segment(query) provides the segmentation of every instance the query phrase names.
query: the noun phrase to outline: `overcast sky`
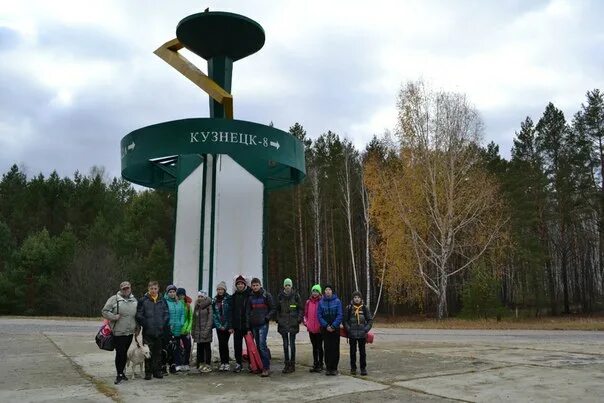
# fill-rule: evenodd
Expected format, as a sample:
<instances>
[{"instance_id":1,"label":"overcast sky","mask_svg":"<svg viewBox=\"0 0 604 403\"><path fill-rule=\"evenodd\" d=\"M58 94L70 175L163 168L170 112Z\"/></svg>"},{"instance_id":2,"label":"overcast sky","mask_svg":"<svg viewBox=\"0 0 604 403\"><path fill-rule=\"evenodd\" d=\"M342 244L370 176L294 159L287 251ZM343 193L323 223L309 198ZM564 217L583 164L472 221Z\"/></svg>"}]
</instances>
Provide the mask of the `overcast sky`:
<instances>
[{"instance_id":1,"label":"overcast sky","mask_svg":"<svg viewBox=\"0 0 604 403\"><path fill-rule=\"evenodd\" d=\"M350 138L361 149L373 135L395 127L396 95L404 81L423 79L435 88L465 92L483 116L486 140L498 143L504 156L508 156L515 130L527 114L537 120L550 100L565 112L568 121L579 108L587 90L604 87L604 1L444 1L220 1L139 1L127 0L66 1L0 0L0 172L5 172L14 162L24 167L29 175L57 170L61 176L71 176L75 170L87 173L92 165L104 166L111 177L120 173L119 139L138 127L169 120L208 115L207 95L152 53L158 46L175 37L176 24L184 17L209 7L215 11L229 11L246 15L264 26L267 41L260 52L234 64L233 89L236 118L264 123L272 122L284 131L299 121L313 139L329 130ZM192 59L206 71L205 61Z\"/></svg>"}]
</instances>

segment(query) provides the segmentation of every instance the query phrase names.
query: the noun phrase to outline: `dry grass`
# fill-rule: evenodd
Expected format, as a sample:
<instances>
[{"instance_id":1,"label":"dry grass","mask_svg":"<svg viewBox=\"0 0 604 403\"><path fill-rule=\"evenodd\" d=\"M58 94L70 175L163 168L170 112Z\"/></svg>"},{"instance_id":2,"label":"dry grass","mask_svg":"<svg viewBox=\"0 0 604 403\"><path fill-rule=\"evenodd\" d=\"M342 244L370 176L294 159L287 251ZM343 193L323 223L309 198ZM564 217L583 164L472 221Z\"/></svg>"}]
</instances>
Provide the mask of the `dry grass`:
<instances>
[{"instance_id":1,"label":"dry grass","mask_svg":"<svg viewBox=\"0 0 604 403\"><path fill-rule=\"evenodd\" d=\"M560 317L528 318L517 319L509 318L504 318L499 321L495 319L476 319L472 320L464 319L450 318L439 321L435 319L429 319L418 317L377 318L375 322L375 326L393 328L440 329L482 329L507 330L511 329L540 330L571 330L604 331L604 317L568 316L562 316Z\"/></svg>"},{"instance_id":2,"label":"dry grass","mask_svg":"<svg viewBox=\"0 0 604 403\"><path fill-rule=\"evenodd\" d=\"M7 315L5 316L0 316L0 318L9 319L37 319L46 320L69 321L95 321L100 322L104 319L100 315L97 317L78 317L56 316L33 316Z\"/></svg>"}]
</instances>

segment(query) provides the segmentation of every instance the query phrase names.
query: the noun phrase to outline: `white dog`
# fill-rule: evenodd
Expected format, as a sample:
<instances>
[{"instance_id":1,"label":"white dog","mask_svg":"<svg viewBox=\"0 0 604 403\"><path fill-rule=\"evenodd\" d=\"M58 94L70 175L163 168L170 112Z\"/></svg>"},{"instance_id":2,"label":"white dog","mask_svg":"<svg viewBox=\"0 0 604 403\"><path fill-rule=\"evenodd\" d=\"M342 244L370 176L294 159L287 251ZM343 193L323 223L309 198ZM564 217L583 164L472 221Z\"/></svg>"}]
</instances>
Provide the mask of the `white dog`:
<instances>
[{"instance_id":1,"label":"white dog","mask_svg":"<svg viewBox=\"0 0 604 403\"><path fill-rule=\"evenodd\" d=\"M129 348L127 352L127 361L126 365L132 365L132 379L134 379L136 375L136 366L139 365L140 367L140 373L142 374L144 370L143 366L146 358L148 360L151 356L149 346L144 344L142 339L142 335L140 333L139 335L135 334L134 339ZM138 340L140 335L140 341Z\"/></svg>"}]
</instances>

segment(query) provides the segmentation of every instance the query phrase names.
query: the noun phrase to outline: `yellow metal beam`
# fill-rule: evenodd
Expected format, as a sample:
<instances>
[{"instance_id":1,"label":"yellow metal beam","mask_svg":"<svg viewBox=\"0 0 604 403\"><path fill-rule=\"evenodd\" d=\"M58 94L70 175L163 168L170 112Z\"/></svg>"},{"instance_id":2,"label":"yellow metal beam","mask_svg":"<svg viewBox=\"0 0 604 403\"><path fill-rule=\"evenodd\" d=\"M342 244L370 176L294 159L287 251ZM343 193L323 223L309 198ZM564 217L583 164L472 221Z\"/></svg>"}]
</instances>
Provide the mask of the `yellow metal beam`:
<instances>
[{"instance_id":1,"label":"yellow metal beam","mask_svg":"<svg viewBox=\"0 0 604 403\"><path fill-rule=\"evenodd\" d=\"M184 47L177 38L167 42L158 48L154 53L207 93L210 97L224 106L226 118L233 119L233 98L231 94L226 91L219 85L200 70L187 59L177 52Z\"/></svg>"}]
</instances>

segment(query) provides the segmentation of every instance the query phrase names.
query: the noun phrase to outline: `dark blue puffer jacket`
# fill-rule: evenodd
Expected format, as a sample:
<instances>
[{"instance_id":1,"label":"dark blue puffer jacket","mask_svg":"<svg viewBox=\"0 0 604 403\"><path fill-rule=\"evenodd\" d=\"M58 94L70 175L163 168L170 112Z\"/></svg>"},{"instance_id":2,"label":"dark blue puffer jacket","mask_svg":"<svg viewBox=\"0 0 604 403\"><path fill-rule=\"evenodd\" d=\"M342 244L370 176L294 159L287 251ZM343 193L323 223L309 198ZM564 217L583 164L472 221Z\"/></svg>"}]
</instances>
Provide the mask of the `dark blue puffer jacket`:
<instances>
[{"instance_id":1,"label":"dark blue puffer jacket","mask_svg":"<svg viewBox=\"0 0 604 403\"><path fill-rule=\"evenodd\" d=\"M335 293L329 298L323 296L319 303L318 312L319 321L322 328L326 328L327 326L331 326L335 328L339 328L340 324L342 323L343 315L342 303L341 302Z\"/></svg>"}]
</instances>

